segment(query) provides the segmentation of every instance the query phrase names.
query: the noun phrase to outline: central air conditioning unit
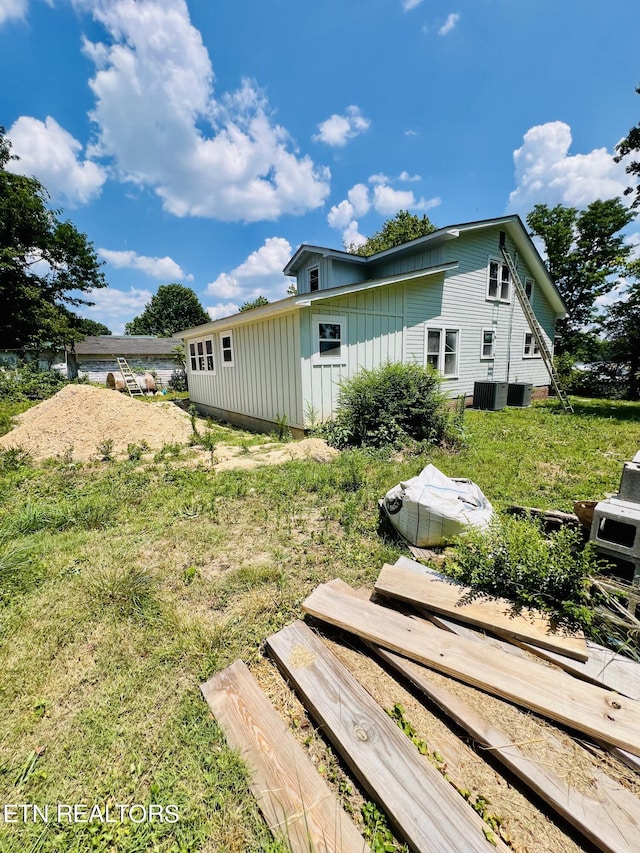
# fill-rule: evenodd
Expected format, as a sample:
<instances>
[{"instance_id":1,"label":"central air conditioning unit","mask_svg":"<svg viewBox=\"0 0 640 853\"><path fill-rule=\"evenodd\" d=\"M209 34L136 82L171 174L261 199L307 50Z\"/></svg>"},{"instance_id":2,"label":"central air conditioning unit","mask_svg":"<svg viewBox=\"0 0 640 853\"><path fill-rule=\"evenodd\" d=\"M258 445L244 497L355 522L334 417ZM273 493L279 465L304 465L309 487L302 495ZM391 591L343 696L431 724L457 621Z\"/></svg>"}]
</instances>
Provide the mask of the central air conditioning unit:
<instances>
[{"instance_id":1,"label":"central air conditioning unit","mask_svg":"<svg viewBox=\"0 0 640 853\"><path fill-rule=\"evenodd\" d=\"M532 393L532 383L508 383L507 406L524 407L531 405Z\"/></svg>"},{"instance_id":2,"label":"central air conditioning unit","mask_svg":"<svg viewBox=\"0 0 640 853\"><path fill-rule=\"evenodd\" d=\"M492 410L499 410L503 408L507 405L508 390L508 382L482 381L474 381L473 407L477 409Z\"/></svg>"}]
</instances>

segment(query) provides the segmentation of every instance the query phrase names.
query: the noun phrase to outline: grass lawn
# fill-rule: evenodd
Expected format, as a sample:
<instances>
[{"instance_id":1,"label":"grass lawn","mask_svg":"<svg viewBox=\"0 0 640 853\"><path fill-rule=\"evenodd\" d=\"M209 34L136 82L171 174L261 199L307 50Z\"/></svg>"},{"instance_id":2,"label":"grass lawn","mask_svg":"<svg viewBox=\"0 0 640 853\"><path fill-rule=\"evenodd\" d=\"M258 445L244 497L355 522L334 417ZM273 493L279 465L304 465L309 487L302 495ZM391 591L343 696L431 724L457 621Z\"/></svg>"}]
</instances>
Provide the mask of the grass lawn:
<instances>
[{"instance_id":1,"label":"grass lawn","mask_svg":"<svg viewBox=\"0 0 640 853\"><path fill-rule=\"evenodd\" d=\"M247 471L212 472L206 465L195 469L170 452L152 459L79 465L60 461L35 467L4 456L0 470L0 800L6 804L160 804L177 806L178 822L62 824L29 821L0 826L0 851L222 851L278 851L247 790L244 772L200 696L198 684L239 657L259 668L266 637L301 614L300 604L316 585L337 576L355 585L371 584L384 561L393 562L404 549L378 535L377 501L389 488L432 462L447 474L475 479L498 510L512 503L571 511L574 499L597 499L617 490L622 464L640 449L640 404L579 400L574 415L561 414L552 403L498 412L466 412L467 447L456 454L439 450L397 461L350 452L325 465L305 460ZM255 440L239 433L239 444Z\"/></svg>"}]
</instances>

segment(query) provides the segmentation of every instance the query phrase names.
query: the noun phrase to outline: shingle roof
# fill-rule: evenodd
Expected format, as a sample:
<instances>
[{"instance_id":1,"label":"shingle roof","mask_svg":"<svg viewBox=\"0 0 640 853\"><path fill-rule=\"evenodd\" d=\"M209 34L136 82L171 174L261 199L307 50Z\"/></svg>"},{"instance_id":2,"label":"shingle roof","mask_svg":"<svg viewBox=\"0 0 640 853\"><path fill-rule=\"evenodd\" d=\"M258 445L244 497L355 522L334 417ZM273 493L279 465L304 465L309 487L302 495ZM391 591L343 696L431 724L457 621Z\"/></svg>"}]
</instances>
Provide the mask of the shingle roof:
<instances>
[{"instance_id":1,"label":"shingle roof","mask_svg":"<svg viewBox=\"0 0 640 853\"><path fill-rule=\"evenodd\" d=\"M149 336L118 336L105 335L101 336L88 336L82 341L75 344L75 355L110 356L119 357L150 355L167 356L171 355L178 342L175 338L160 338Z\"/></svg>"}]
</instances>

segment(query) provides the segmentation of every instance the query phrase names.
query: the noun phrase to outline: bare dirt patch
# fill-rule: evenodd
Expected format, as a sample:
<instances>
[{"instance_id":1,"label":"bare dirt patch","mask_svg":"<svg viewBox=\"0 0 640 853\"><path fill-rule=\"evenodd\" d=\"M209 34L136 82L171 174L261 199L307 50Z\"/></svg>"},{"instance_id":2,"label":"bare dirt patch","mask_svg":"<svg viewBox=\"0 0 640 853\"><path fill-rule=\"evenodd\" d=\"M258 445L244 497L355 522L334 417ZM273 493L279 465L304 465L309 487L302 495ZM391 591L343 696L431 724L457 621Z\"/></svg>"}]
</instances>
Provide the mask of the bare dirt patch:
<instances>
[{"instance_id":1,"label":"bare dirt patch","mask_svg":"<svg viewBox=\"0 0 640 853\"><path fill-rule=\"evenodd\" d=\"M220 461L214 466L216 470L251 469L265 465L281 464L293 460L302 460L307 459L318 462L328 462L339 455L339 451L328 446L321 438L309 438L299 441L275 445L271 443L250 448L248 453L239 455L240 451L235 453L227 452L232 449L222 445L216 448L215 455Z\"/></svg>"}]
</instances>

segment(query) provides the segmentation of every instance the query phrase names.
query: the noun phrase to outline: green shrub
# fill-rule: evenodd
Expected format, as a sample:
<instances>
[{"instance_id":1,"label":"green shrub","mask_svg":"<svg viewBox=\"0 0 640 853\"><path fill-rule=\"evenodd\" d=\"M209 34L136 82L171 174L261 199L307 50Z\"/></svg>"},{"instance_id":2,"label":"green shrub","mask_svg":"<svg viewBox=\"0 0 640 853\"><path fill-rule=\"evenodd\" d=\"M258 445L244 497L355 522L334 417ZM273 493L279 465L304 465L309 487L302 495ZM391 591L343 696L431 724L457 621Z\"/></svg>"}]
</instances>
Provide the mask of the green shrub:
<instances>
[{"instance_id":1,"label":"green shrub","mask_svg":"<svg viewBox=\"0 0 640 853\"><path fill-rule=\"evenodd\" d=\"M61 389L64 385L68 384L68 380L55 370L41 370L36 362L20 362L16 368L10 369L0 369L0 398L6 401L18 402L28 400L42 400L51 396Z\"/></svg>"},{"instance_id":2,"label":"green shrub","mask_svg":"<svg viewBox=\"0 0 640 853\"><path fill-rule=\"evenodd\" d=\"M182 367L174 369L168 382L168 388L173 391L178 392L184 392L188 391L188 383L186 371Z\"/></svg>"},{"instance_id":3,"label":"green shrub","mask_svg":"<svg viewBox=\"0 0 640 853\"><path fill-rule=\"evenodd\" d=\"M547 612L555 623L589 628L594 618L594 608L601 602L592 588L592 581L602 568L590 544L583 547L581 531L565 526L547 535L543 533L539 524L532 520L507 516L503 518L495 517L486 533L472 528L456 541L454 556L448 559L446 567L449 574L480 592L508 599L513 602L515 611L524 607L533 607Z\"/></svg>"},{"instance_id":4,"label":"green shrub","mask_svg":"<svg viewBox=\"0 0 640 853\"><path fill-rule=\"evenodd\" d=\"M324 425L322 432L326 440L335 447L342 448L350 445L376 447L399 444L408 439L438 444L452 438L452 425L450 413L446 406L439 375L432 369L415 364L387 363L376 369L364 369L340 384L336 418Z\"/></svg>"}]
</instances>

